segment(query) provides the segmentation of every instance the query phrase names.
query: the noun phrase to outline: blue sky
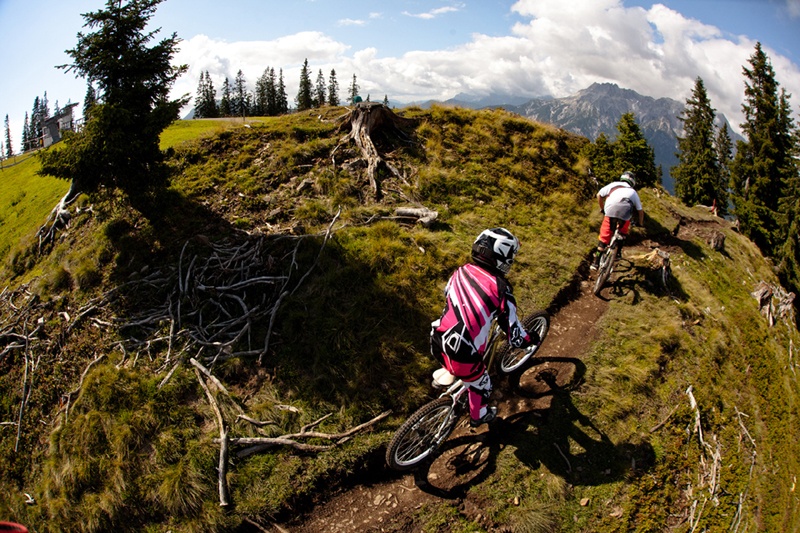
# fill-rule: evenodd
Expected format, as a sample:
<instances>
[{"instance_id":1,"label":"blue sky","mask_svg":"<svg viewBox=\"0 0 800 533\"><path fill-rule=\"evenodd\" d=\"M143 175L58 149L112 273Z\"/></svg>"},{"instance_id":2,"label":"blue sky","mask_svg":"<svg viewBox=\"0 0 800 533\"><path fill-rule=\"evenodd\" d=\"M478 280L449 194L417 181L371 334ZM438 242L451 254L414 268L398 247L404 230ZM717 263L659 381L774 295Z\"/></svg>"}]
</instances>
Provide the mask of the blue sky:
<instances>
[{"instance_id":1,"label":"blue sky","mask_svg":"<svg viewBox=\"0 0 800 533\"><path fill-rule=\"evenodd\" d=\"M612 82L650 96L686 100L698 76L703 78L713 106L728 117L735 129L742 120L741 109L744 85L742 70L759 40L769 56L779 82L791 95L792 109L800 111L800 0L459 0L406 0L359 2L348 0L227 0L167 0L160 5L152 22L164 38L175 31L183 41L175 60L191 67L175 86L173 93L195 95L200 73L208 70L218 92L226 76L232 80L240 68L251 89L266 67L283 69L289 99L294 100L301 65L306 58L314 76L322 69L326 79L334 68L343 93L355 73L363 95L399 102L447 99L459 94L507 93L526 97L571 95L595 82ZM0 118L9 117L14 152L19 150L24 113L31 111L34 99L47 93L50 106L82 101L87 83L54 67L70 61L64 50L74 48L78 31L84 31L81 13L103 9L105 0L0 0L0 49L3 53L0 87Z\"/></svg>"}]
</instances>

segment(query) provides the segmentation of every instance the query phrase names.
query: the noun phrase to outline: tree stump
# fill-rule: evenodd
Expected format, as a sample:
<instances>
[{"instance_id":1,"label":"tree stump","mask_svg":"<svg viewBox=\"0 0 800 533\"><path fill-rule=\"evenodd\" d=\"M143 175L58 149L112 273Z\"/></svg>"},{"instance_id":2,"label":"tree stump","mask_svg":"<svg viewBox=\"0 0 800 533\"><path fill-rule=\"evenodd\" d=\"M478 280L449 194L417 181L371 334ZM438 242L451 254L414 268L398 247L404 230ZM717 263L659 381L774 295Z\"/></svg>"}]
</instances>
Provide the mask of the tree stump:
<instances>
[{"instance_id":1,"label":"tree stump","mask_svg":"<svg viewBox=\"0 0 800 533\"><path fill-rule=\"evenodd\" d=\"M414 121L398 116L390 109L382 103L360 102L343 118L343 126L350 124L350 132L346 140L353 140L359 148L363 158L367 164L367 177L371 188L376 198L380 199L382 195L378 178L378 170L382 165L393 175L403 179L403 177L395 166L383 158L376 147L373 137L376 133L381 132L389 137L393 136L406 141L410 140L402 128L413 125Z\"/></svg>"},{"instance_id":2,"label":"tree stump","mask_svg":"<svg viewBox=\"0 0 800 533\"><path fill-rule=\"evenodd\" d=\"M714 230L708 239L708 243L713 250L720 252L724 250L725 240L725 236L722 232Z\"/></svg>"}]
</instances>

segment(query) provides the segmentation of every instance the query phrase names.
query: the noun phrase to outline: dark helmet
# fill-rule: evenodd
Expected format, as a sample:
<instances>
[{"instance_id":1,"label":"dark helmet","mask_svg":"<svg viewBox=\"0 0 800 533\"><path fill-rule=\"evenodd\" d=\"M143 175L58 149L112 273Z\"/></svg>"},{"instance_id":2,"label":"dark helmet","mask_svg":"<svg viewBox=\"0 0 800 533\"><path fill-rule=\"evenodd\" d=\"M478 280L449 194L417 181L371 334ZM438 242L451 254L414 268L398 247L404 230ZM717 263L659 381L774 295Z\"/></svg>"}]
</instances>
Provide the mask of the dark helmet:
<instances>
[{"instance_id":1,"label":"dark helmet","mask_svg":"<svg viewBox=\"0 0 800 533\"><path fill-rule=\"evenodd\" d=\"M505 275L509 272L515 256L519 249L520 245L519 240L510 232L504 228L495 228L485 230L480 234L474 242L472 248L472 257L474 262L491 270L500 272Z\"/></svg>"},{"instance_id":2,"label":"dark helmet","mask_svg":"<svg viewBox=\"0 0 800 533\"><path fill-rule=\"evenodd\" d=\"M630 186L635 188L636 184L635 174L630 171L626 171L621 174L620 181L627 182Z\"/></svg>"}]
</instances>

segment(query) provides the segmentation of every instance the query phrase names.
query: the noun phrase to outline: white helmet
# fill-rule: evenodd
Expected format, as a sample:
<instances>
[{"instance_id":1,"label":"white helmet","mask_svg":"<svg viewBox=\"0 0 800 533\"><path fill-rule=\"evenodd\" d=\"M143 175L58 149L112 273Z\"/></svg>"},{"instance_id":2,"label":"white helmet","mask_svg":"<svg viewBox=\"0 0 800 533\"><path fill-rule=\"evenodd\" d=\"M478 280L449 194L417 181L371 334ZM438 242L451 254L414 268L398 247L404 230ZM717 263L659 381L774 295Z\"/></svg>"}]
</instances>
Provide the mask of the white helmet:
<instances>
[{"instance_id":1,"label":"white helmet","mask_svg":"<svg viewBox=\"0 0 800 533\"><path fill-rule=\"evenodd\" d=\"M472 246L472 257L475 262L492 270L497 270L503 274L507 274L519 249L520 245L519 241L511 232L504 228L495 228L485 230L477 237Z\"/></svg>"},{"instance_id":2,"label":"white helmet","mask_svg":"<svg viewBox=\"0 0 800 533\"><path fill-rule=\"evenodd\" d=\"M630 171L626 171L621 174L620 181L622 181L628 183L631 187L635 188L636 184L636 181L634 173Z\"/></svg>"}]
</instances>

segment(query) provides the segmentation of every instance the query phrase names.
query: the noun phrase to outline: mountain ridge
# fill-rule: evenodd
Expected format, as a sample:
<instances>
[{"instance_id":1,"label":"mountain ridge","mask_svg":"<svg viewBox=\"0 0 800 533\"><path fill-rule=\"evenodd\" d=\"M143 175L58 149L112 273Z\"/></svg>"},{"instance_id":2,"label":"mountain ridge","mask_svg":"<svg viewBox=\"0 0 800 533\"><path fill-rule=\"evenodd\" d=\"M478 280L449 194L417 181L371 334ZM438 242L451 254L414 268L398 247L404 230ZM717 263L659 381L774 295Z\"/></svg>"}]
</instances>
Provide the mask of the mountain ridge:
<instances>
[{"instance_id":1,"label":"mountain ridge","mask_svg":"<svg viewBox=\"0 0 800 533\"><path fill-rule=\"evenodd\" d=\"M566 130L586 137L593 141L602 133L612 140L617 136L616 126L622 114L630 112L634 114L644 136L654 151L656 165L661 166L663 173L663 185L673 195L675 191L674 182L670 172L678 163L678 136L682 134L682 122L679 118L685 107L685 103L666 97L656 98L641 94L631 89L623 88L613 83L594 83L572 95L558 98L547 96L535 97L518 104L519 97L507 94L495 94L484 97L475 97L463 93L441 103L476 109L498 107L542 123L549 123ZM717 113L715 122L717 127L726 124L734 144L743 138L734 132L724 114ZM425 107L438 102L428 101L418 105Z\"/></svg>"}]
</instances>

